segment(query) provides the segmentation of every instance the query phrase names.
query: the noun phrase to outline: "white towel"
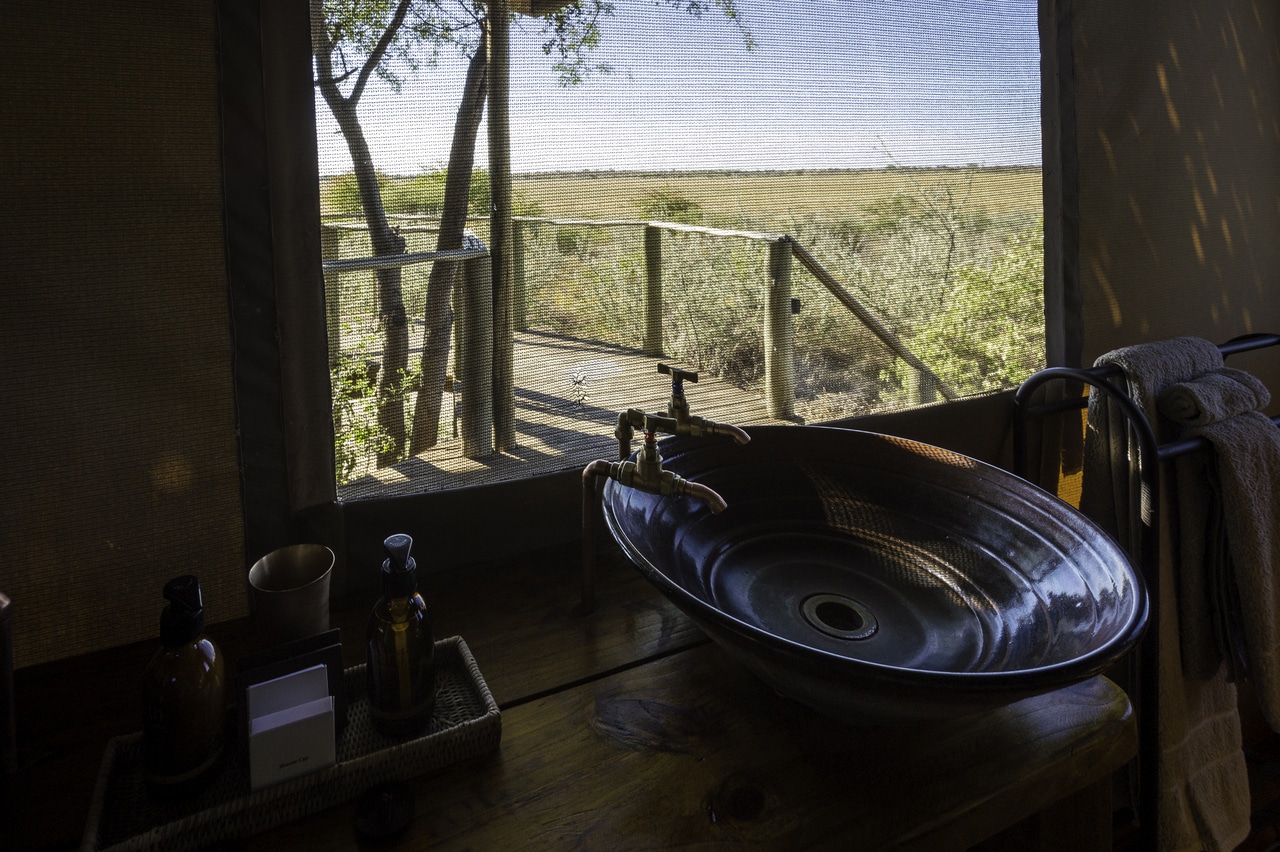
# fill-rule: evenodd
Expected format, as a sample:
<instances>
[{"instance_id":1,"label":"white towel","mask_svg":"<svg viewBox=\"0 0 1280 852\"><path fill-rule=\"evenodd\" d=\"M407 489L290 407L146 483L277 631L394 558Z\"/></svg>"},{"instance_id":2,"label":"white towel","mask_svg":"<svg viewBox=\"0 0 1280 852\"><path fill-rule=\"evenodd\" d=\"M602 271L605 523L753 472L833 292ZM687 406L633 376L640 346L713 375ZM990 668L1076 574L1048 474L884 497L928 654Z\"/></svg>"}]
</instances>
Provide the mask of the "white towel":
<instances>
[{"instance_id":1,"label":"white towel","mask_svg":"<svg viewBox=\"0 0 1280 852\"><path fill-rule=\"evenodd\" d=\"M1271 396L1262 382L1247 372L1225 368L1167 388L1160 400L1161 409L1174 421L1189 425L1184 437L1204 436L1213 446L1209 482L1215 497L1211 522L1221 530L1225 548L1216 564L1211 560L1206 600L1198 601L1214 623L1215 647L1233 670L1242 667L1244 676L1254 684L1265 718L1272 729L1280 733L1280 585L1274 576L1280 562L1280 430L1259 410L1269 404Z\"/></svg>"},{"instance_id":2,"label":"white towel","mask_svg":"<svg viewBox=\"0 0 1280 852\"><path fill-rule=\"evenodd\" d=\"M1182 672L1176 580L1187 565L1203 571L1204 532L1197 525L1183 542L1179 521L1185 515L1204 517L1203 492L1179 487L1170 469L1161 476L1159 565L1142 567L1147 572L1159 570L1160 594L1155 604L1157 619L1149 629L1158 631L1161 651L1159 681L1161 763L1158 831L1160 849L1178 852L1230 850L1245 840L1249 833L1250 798L1234 685L1226 681L1225 666L1207 681L1187 680ZM1081 508L1126 547L1133 543L1129 496L1130 449L1127 444L1127 419L1105 395L1093 390L1090 397L1085 466ZM1168 440L1157 413L1157 397L1167 386L1223 367L1218 347L1202 339L1186 337L1117 350L1099 358L1095 366L1115 364L1124 371L1127 392L1150 422L1159 443ZM1142 518L1151 519L1151 501L1147 495L1140 495ZM1156 459L1144 459L1144 464L1160 464Z\"/></svg>"},{"instance_id":3,"label":"white towel","mask_svg":"<svg viewBox=\"0 0 1280 852\"><path fill-rule=\"evenodd\" d=\"M1197 376L1189 381L1174 383L1163 390L1158 399L1160 412L1174 422L1188 428L1207 427L1244 413L1264 409L1270 402L1270 393L1263 382L1248 372L1230 367L1222 367Z\"/></svg>"}]
</instances>

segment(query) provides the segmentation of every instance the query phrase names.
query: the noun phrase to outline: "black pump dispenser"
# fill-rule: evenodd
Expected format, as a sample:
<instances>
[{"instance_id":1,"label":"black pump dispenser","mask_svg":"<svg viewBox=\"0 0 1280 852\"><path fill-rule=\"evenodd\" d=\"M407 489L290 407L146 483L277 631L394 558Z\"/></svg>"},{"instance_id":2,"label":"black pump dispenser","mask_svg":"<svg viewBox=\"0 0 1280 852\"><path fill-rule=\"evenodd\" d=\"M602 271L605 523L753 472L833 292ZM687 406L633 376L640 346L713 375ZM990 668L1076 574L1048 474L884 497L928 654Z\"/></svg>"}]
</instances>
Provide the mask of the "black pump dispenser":
<instances>
[{"instance_id":1,"label":"black pump dispenser","mask_svg":"<svg viewBox=\"0 0 1280 852\"><path fill-rule=\"evenodd\" d=\"M376 727L386 735L396 737L412 736L424 730L431 722L435 701L434 641L430 611L417 590L416 562L411 555L412 537L395 533L383 541L386 557L381 566L382 595L370 615L366 637L368 690L371 717Z\"/></svg>"},{"instance_id":2,"label":"black pump dispenser","mask_svg":"<svg viewBox=\"0 0 1280 852\"><path fill-rule=\"evenodd\" d=\"M406 597L416 592L416 561L410 554L413 542L411 537L405 534L394 534L384 540L384 551L387 557L382 564L382 585L384 596L388 598Z\"/></svg>"},{"instance_id":3,"label":"black pump dispenser","mask_svg":"<svg viewBox=\"0 0 1280 852\"><path fill-rule=\"evenodd\" d=\"M170 580L164 585L163 596L169 603L161 613L160 639L163 644L170 647L183 645L192 641L202 633L204 628L204 617L201 591L198 579L195 575L183 575Z\"/></svg>"},{"instance_id":4,"label":"black pump dispenser","mask_svg":"<svg viewBox=\"0 0 1280 852\"><path fill-rule=\"evenodd\" d=\"M160 644L144 674L142 694L143 724L143 774L149 790L155 795L165 799L195 793L212 779L220 767L223 750L222 732L225 706L225 662L215 642L203 633L205 619L200 585L197 576L183 574L168 581L163 588L163 596L168 602L160 617Z\"/></svg>"}]
</instances>

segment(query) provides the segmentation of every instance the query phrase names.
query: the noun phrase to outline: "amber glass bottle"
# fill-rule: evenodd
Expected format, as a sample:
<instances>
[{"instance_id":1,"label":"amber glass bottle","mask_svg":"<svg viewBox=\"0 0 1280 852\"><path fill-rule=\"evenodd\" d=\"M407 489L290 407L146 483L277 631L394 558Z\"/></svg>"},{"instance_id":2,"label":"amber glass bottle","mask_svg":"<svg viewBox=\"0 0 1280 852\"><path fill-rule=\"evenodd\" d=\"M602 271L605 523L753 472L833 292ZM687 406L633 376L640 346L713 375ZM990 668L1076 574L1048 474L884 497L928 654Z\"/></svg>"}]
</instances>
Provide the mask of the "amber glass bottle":
<instances>
[{"instance_id":1,"label":"amber glass bottle","mask_svg":"<svg viewBox=\"0 0 1280 852\"><path fill-rule=\"evenodd\" d=\"M203 633L204 618L200 585L196 576L186 575L172 579L164 586L164 597L169 602L161 616L161 646L149 662L143 681L143 774L153 794L181 795L196 791L214 776L222 755L224 710L225 662L216 644Z\"/></svg>"},{"instance_id":2,"label":"amber glass bottle","mask_svg":"<svg viewBox=\"0 0 1280 852\"><path fill-rule=\"evenodd\" d=\"M367 679L372 721L387 736L404 737L424 732L432 718L436 695L434 645L430 612L417 590L416 562L410 554L412 540L408 535L396 534L383 541L387 559L382 564L382 595L370 616L367 633Z\"/></svg>"}]
</instances>

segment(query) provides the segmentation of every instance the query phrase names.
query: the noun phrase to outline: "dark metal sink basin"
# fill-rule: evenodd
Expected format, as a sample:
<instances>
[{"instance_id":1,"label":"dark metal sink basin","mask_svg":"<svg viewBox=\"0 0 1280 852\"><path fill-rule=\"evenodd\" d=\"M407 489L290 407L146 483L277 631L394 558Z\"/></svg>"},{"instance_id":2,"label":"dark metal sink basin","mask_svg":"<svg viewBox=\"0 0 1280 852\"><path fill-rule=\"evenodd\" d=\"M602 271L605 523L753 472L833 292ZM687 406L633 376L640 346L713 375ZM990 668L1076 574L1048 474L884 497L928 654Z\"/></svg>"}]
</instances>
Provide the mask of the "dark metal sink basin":
<instances>
[{"instance_id":1,"label":"dark metal sink basin","mask_svg":"<svg viewBox=\"0 0 1280 852\"><path fill-rule=\"evenodd\" d=\"M1131 649L1144 630L1147 614L1146 588L1120 548L1092 522L1058 498L1000 469L936 447L878 434L827 427L750 427L751 442L743 447L726 440L672 438L660 443L665 468L719 492L729 507L717 515L689 498L661 497L606 481L603 512L612 534L639 569L700 627L776 690L830 716L854 723L910 723L980 711L1065 686L1100 673Z\"/></svg>"}]
</instances>

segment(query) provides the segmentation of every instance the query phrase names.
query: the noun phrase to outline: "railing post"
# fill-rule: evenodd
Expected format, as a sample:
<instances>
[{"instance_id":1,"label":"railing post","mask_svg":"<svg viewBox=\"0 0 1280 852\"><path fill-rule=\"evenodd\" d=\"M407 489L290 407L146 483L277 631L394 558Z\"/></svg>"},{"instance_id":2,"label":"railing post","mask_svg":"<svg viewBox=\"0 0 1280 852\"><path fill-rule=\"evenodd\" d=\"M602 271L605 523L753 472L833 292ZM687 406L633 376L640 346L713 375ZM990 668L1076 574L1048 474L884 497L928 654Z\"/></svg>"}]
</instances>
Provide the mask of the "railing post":
<instances>
[{"instance_id":1,"label":"railing post","mask_svg":"<svg viewBox=\"0 0 1280 852\"><path fill-rule=\"evenodd\" d=\"M909 386L908 391L909 398L913 404L923 405L937 401L938 391L937 384L932 376L923 371L912 369L908 375Z\"/></svg>"},{"instance_id":2,"label":"railing post","mask_svg":"<svg viewBox=\"0 0 1280 852\"><path fill-rule=\"evenodd\" d=\"M456 373L460 385L461 401L460 408L462 452L466 458L480 458L493 453L492 364L493 346L492 264L488 255L465 260L462 265L461 290L457 303L457 329L458 341Z\"/></svg>"},{"instance_id":3,"label":"railing post","mask_svg":"<svg viewBox=\"0 0 1280 852\"><path fill-rule=\"evenodd\" d=\"M783 236L770 244L768 289L766 302L764 336L766 410L769 416L776 419L787 420L794 418L795 377L794 354L794 339L791 310L791 275L792 243L790 237Z\"/></svg>"},{"instance_id":4,"label":"railing post","mask_svg":"<svg viewBox=\"0 0 1280 852\"><path fill-rule=\"evenodd\" d=\"M341 352L340 282L341 274L335 271L323 274L325 294L326 321L329 365L332 369L337 366ZM339 259L341 229L333 225L322 225L321 234L322 261Z\"/></svg>"},{"instance_id":5,"label":"railing post","mask_svg":"<svg viewBox=\"0 0 1280 852\"><path fill-rule=\"evenodd\" d=\"M492 277L490 298L492 355L489 393L491 406L493 447L500 451L514 450L516 443L514 385L514 325L512 315L513 266L512 261L513 226L511 205L512 187L509 80L510 52L510 13L508 0L489 0L489 5L488 121L491 201L490 240Z\"/></svg>"},{"instance_id":6,"label":"railing post","mask_svg":"<svg viewBox=\"0 0 1280 852\"><path fill-rule=\"evenodd\" d=\"M643 348L644 353L649 356L660 357L663 353L663 338L662 319L663 307L661 229L652 223L645 226L645 255L647 278L644 303L645 325Z\"/></svg>"},{"instance_id":7,"label":"railing post","mask_svg":"<svg viewBox=\"0 0 1280 852\"><path fill-rule=\"evenodd\" d=\"M523 331L527 329L526 306L525 234L525 224L521 219L512 218L512 321L514 330Z\"/></svg>"}]
</instances>

